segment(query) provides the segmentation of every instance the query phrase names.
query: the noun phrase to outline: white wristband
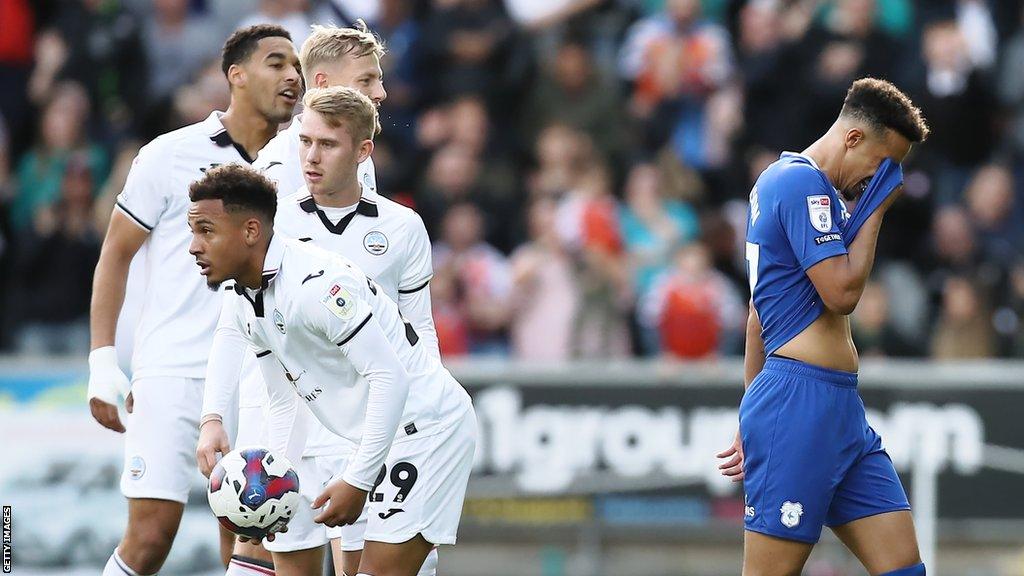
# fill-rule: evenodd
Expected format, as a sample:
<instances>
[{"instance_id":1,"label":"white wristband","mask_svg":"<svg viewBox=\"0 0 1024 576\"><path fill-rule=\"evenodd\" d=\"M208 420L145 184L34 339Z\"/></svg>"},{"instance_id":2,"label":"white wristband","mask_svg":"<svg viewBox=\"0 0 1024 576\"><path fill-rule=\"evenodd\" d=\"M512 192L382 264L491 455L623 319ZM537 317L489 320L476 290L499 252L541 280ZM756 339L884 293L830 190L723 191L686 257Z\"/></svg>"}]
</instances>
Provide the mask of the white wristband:
<instances>
[{"instance_id":1,"label":"white wristband","mask_svg":"<svg viewBox=\"0 0 1024 576\"><path fill-rule=\"evenodd\" d=\"M88 390L88 398L96 398L111 404L116 404L119 396L127 397L130 391L130 382L118 365L117 352L113 346L105 346L93 350L89 355L89 366L90 372Z\"/></svg>"}]
</instances>

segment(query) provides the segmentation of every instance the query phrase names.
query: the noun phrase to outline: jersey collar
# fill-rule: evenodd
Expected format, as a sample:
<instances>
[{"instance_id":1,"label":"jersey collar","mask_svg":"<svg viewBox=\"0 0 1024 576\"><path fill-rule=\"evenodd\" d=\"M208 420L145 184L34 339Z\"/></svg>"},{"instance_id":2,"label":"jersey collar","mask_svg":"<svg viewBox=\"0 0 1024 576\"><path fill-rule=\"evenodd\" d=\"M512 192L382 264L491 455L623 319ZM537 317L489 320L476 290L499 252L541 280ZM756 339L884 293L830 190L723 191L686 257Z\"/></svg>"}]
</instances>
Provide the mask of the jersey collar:
<instances>
[{"instance_id":1,"label":"jersey collar","mask_svg":"<svg viewBox=\"0 0 1024 576\"><path fill-rule=\"evenodd\" d=\"M274 279L278 273L283 259L285 246L284 241L275 234L271 238L265 258L263 266L262 277L262 288L265 290Z\"/></svg>"},{"instance_id":2,"label":"jersey collar","mask_svg":"<svg viewBox=\"0 0 1024 576\"><path fill-rule=\"evenodd\" d=\"M252 164L254 159L250 157L245 148L240 145L233 140L221 120L224 113L214 110L204 122L204 126L209 137L217 146L222 147L233 146L239 154L247 163Z\"/></svg>"},{"instance_id":3,"label":"jersey collar","mask_svg":"<svg viewBox=\"0 0 1024 576\"><path fill-rule=\"evenodd\" d=\"M366 197L364 192L364 196L362 196L356 206L355 210L341 219L337 224L333 223L316 203L312 195L309 195L299 202L300 208L307 213L316 214L324 226L329 232L339 235L343 233L356 214L368 217L375 218L379 216L379 210L377 204Z\"/></svg>"},{"instance_id":4,"label":"jersey collar","mask_svg":"<svg viewBox=\"0 0 1024 576\"><path fill-rule=\"evenodd\" d=\"M794 152L784 151L780 156L780 158L791 157L795 157L800 158L806 161L813 167L817 170L821 171L820 167L816 163L813 158L807 155L798 152Z\"/></svg>"}]
</instances>

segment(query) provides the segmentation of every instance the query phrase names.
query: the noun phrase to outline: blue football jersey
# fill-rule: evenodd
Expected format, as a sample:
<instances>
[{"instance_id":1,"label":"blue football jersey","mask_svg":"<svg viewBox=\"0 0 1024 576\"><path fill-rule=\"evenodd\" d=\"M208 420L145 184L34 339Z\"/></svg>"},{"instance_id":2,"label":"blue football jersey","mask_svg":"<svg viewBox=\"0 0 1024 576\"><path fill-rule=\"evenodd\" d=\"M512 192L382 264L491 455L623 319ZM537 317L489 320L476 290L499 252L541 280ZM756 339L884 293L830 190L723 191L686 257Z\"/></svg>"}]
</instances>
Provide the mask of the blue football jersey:
<instances>
[{"instance_id":1,"label":"blue football jersey","mask_svg":"<svg viewBox=\"0 0 1024 576\"><path fill-rule=\"evenodd\" d=\"M825 307L805 271L824 259L848 253L840 228L847 217L845 208L832 185L809 157L792 153L784 154L761 174L751 192L746 239L746 258L753 303L761 323L766 355L770 354L794 337L818 318Z\"/></svg>"}]
</instances>

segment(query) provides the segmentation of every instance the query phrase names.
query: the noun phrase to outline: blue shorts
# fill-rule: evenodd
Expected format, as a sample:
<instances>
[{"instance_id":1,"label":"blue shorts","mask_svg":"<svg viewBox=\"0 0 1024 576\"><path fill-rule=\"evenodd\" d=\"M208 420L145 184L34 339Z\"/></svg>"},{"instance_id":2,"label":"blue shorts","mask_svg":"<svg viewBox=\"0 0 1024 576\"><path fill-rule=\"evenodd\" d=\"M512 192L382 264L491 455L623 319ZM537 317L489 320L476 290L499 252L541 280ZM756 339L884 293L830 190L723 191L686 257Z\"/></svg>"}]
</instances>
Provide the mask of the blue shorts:
<instances>
[{"instance_id":1,"label":"blue shorts","mask_svg":"<svg viewBox=\"0 0 1024 576\"><path fill-rule=\"evenodd\" d=\"M857 391L857 374L818 367L794 360L771 356L747 390L740 405L740 429L744 453L745 529L789 540L814 543L819 539L823 525L836 526L877 514L910 508L905 492L878 434L867 424L864 407Z\"/></svg>"}]
</instances>

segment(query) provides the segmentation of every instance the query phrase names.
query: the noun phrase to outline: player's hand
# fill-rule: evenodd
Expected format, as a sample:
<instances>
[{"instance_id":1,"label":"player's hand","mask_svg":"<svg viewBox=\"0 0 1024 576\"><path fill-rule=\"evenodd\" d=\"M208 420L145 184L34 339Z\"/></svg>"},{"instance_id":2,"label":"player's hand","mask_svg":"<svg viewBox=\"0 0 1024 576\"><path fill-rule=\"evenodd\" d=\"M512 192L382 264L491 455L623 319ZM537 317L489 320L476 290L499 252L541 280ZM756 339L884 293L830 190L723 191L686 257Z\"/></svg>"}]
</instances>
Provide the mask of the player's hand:
<instances>
[{"instance_id":1,"label":"player's hand","mask_svg":"<svg viewBox=\"0 0 1024 576\"><path fill-rule=\"evenodd\" d=\"M109 429L121 433L125 432L125 428L121 421L118 413L117 406L119 396L130 397L130 382L118 365L116 351L112 345L93 350L89 356L89 379L87 396L89 400L90 410L93 416L100 424Z\"/></svg>"},{"instance_id":2,"label":"player's hand","mask_svg":"<svg viewBox=\"0 0 1024 576\"><path fill-rule=\"evenodd\" d=\"M314 518L314 522L321 523L327 526L332 527L351 524L357 521L363 510L367 497L367 491L359 489L339 479L328 485L312 504L313 509L320 508L329 501L328 505Z\"/></svg>"},{"instance_id":3,"label":"player's hand","mask_svg":"<svg viewBox=\"0 0 1024 576\"><path fill-rule=\"evenodd\" d=\"M744 471L743 469L744 457L740 432L737 431L736 437L733 443L730 447L716 455L717 458L728 458L727 461L719 465L719 469L723 475L730 478L734 482L741 482L744 478Z\"/></svg>"},{"instance_id":4,"label":"player's hand","mask_svg":"<svg viewBox=\"0 0 1024 576\"><path fill-rule=\"evenodd\" d=\"M218 460L218 453L222 456L230 451L230 443L222 422L218 420L209 420L202 425L196 451L196 457L199 469L205 477L209 477Z\"/></svg>"}]
</instances>

